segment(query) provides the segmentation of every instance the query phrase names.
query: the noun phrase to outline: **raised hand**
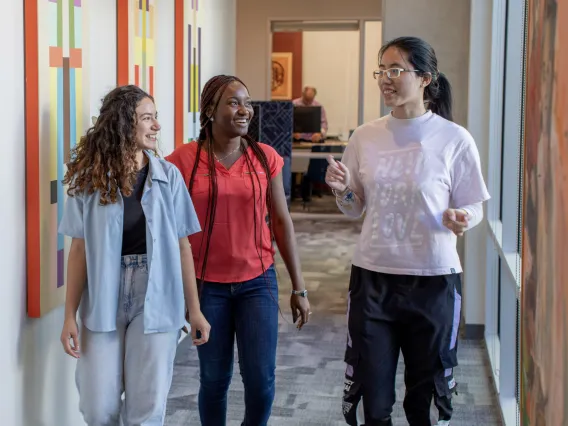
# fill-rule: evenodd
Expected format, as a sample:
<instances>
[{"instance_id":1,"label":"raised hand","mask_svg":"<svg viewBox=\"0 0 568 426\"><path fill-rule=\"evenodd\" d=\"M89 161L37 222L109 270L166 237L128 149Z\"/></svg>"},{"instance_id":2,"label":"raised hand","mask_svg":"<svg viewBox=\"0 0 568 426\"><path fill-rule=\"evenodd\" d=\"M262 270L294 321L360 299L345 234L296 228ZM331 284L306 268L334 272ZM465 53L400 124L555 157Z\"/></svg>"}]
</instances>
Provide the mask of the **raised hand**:
<instances>
[{"instance_id":1,"label":"raised hand","mask_svg":"<svg viewBox=\"0 0 568 426\"><path fill-rule=\"evenodd\" d=\"M350 173L348 168L341 161L336 161L332 155L328 155L327 160L329 165L328 166L325 177L325 182L333 189L339 192L344 192L350 183Z\"/></svg>"}]
</instances>

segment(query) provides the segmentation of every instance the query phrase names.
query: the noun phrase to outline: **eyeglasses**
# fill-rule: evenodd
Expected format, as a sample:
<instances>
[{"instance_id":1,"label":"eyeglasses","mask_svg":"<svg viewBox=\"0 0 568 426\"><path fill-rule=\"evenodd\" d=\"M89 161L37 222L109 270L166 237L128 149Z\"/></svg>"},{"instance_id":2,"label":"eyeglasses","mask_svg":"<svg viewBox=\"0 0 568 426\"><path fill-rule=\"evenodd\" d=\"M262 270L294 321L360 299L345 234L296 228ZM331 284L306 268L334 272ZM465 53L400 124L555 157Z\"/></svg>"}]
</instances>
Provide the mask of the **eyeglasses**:
<instances>
[{"instance_id":1,"label":"eyeglasses","mask_svg":"<svg viewBox=\"0 0 568 426\"><path fill-rule=\"evenodd\" d=\"M399 78L402 72L420 72L419 70L415 70L399 68L389 68L391 69L383 70L373 71L373 75L374 79L378 80L384 78L385 74L389 79L394 79Z\"/></svg>"}]
</instances>

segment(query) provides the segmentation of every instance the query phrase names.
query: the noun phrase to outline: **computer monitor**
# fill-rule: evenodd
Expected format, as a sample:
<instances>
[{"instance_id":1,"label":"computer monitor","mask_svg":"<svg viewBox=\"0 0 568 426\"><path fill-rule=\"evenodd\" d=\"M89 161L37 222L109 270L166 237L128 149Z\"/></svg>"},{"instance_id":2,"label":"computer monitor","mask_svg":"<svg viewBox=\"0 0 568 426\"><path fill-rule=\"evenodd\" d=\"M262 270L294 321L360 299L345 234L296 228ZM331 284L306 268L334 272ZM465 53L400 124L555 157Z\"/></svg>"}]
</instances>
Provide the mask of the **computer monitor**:
<instances>
[{"instance_id":1,"label":"computer monitor","mask_svg":"<svg viewBox=\"0 0 568 426\"><path fill-rule=\"evenodd\" d=\"M321 133L321 106L294 106L294 133Z\"/></svg>"}]
</instances>

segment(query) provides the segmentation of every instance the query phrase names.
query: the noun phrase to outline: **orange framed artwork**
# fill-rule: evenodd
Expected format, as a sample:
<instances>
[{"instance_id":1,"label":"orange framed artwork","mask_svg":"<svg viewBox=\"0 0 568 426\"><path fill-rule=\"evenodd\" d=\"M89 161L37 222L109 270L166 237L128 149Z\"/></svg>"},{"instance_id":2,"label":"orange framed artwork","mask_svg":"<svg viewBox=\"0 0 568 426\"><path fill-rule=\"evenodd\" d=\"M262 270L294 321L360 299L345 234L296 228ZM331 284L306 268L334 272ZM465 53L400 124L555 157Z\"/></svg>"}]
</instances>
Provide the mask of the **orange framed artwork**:
<instances>
[{"instance_id":1,"label":"orange framed artwork","mask_svg":"<svg viewBox=\"0 0 568 426\"><path fill-rule=\"evenodd\" d=\"M38 318L64 303L65 297L66 267L70 239L58 233L58 228L63 212L67 189L62 183L71 150L79 140L90 123L89 119L87 50L88 40L87 16L89 0L24 0L26 104L25 108L26 130L26 202L27 316Z\"/></svg>"},{"instance_id":2,"label":"orange framed artwork","mask_svg":"<svg viewBox=\"0 0 568 426\"><path fill-rule=\"evenodd\" d=\"M292 100L292 90L293 54L290 52L273 52L272 57L271 99L276 100Z\"/></svg>"}]
</instances>

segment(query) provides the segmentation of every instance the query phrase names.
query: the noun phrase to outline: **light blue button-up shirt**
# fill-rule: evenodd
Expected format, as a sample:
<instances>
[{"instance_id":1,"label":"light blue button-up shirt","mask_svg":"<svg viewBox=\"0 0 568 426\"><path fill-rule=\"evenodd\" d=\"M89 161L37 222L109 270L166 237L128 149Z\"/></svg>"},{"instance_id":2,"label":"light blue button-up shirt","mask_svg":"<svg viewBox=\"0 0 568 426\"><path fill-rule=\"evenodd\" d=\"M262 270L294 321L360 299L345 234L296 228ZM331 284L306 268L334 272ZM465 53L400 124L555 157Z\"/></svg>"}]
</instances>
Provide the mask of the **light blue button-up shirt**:
<instances>
[{"instance_id":1,"label":"light blue button-up shirt","mask_svg":"<svg viewBox=\"0 0 568 426\"><path fill-rule=\"evenodd\" d=\"M149 279L144 310L144 333L176 331L184 326L185 306L181 267L179 239L200 231L200 225L192 202L180 172L174 165L156 157L151 153L145 153L149 159L149 171L143 191L141 202L146 219L147 258L149 263ZM80 304L80 316L84 324L89 330L97 332L108 332L116 330L116 321L120 296L121 258L124 206L120 192L116 203L103 206L99 204L99 191L89 194L85 191L67 199L59 229L60 233L71 237L84 239L86 248L87 281Z\"/></svg>"}]
</instances>

